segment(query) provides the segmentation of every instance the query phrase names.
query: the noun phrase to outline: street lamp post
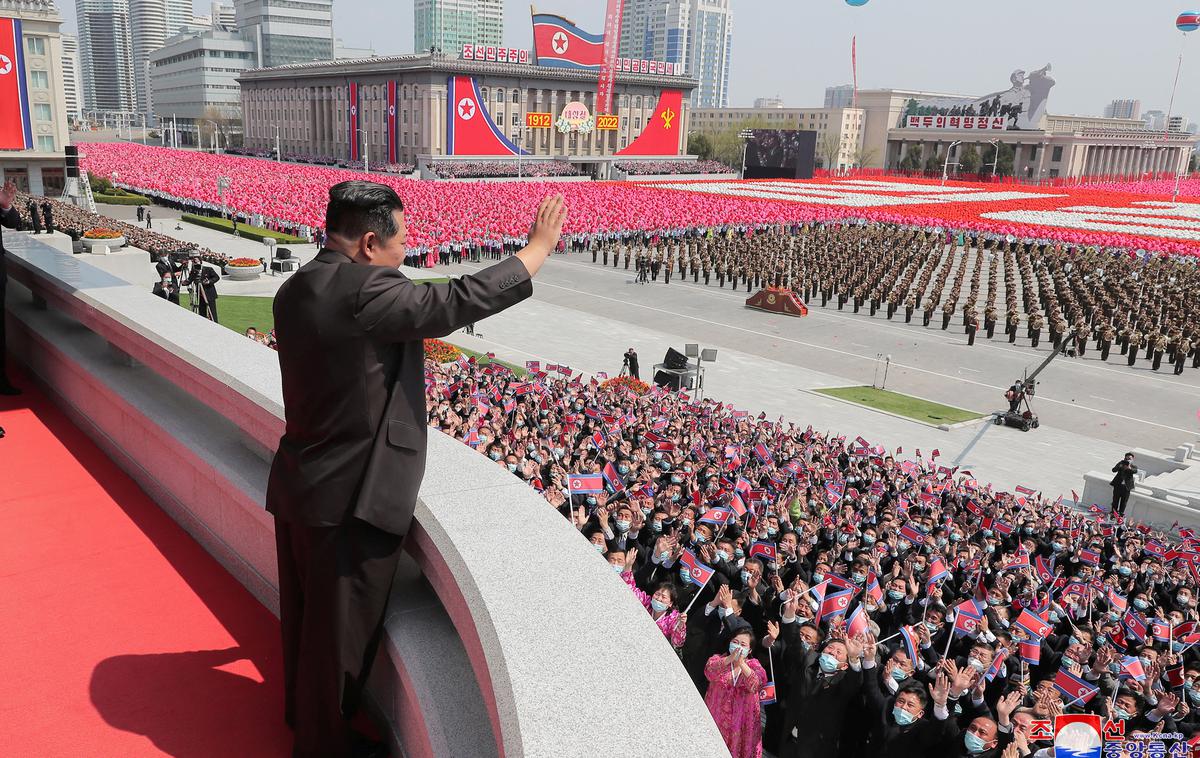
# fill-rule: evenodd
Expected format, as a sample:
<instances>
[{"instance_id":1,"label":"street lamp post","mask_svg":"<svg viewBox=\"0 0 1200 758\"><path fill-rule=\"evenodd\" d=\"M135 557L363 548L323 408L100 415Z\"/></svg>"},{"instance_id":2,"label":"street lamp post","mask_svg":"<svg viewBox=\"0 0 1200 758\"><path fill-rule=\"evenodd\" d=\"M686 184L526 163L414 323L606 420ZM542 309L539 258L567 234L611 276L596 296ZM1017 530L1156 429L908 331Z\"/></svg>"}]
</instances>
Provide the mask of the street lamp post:
<instances>
[{"instance_id":1,"label":"street lamp post","mask_svg":"<svg viewBox=\"0 0 1200 758\"><path fill-rule=\"evenodd\" d=\"M280 127L277 123L274 127L276 132L275 142L276 144L276 158L277 162L281 162L281 150Z\"/></svg>"},{"instance_id":2,"label":"street lamp post","mask_svg":"<svg viewBox=\"0 0 1200 758\"><path fill-rule=\"evenodd\" d=\"M364 172L369 174L369 136L366 130L362 128L360 128L355 131L362 133L363 137Z\"/></svg>"},{"instance_id":3,"label":"street lamp post","mask_svg":"<svg viewBox=\"0 0 1200 758\"><path fill-rule=\"evenodd\" d=\"M999 139L993 139L989 141L993 148L992 177L993 181L996 177L999 154L999 146L1000 142Z\"/></svg>"},{"instance_id":4,"label":"street lamp post","mask_svg":"<svg viewBox=\"0 0 1200 758\"><path fill-rule=\"evenodd\" d=\"M947 149L946 157L944 162L943 173L941 183L944 187L948 177L948 170L950 154L958 145L962 144L962 141L953 141ZM960 165L956 161L955 166Z\"/></svg>"},{"instance_id":5,"label":"street lamp post","mask_svg":"<svg viewBox=\"0 0 1200 758\"><path fill-rule=\"evenodd\" d=\"M218 124L214 121L210 120L205 120L205 123L209 123L213 125L214 129L212 144L213 144L213 151L215 154L219 154L220 147L219 142Z\"/></svg>"},{"instance_id":6,"label":"street lamp post","mask_svg":"<svg viewBox=\"0 0 1200 758\"><path fill-rule=\"evenodd\" d=\"M223 200L224 193L231 185L231 178L223 176L218 178L217 183L219 201L222 209L222 216L223 218L228 215L227 208Z\"/></svg>"}]
</instances>

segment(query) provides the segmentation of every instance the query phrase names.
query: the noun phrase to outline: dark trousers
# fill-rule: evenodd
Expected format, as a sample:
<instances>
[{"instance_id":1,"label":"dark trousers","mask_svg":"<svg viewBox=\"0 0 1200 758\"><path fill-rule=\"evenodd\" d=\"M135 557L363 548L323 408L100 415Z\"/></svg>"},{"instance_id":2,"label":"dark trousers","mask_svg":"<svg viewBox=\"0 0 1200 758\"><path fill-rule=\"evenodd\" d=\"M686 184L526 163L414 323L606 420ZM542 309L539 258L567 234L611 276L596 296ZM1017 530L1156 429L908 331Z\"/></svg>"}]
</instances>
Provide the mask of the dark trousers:
<instances>
[{"instance_id":1,"label":"dark trousers","mask_svg":"<svg viewBox=\"0 0 1200 758\"><path fill-rule=\"evenodd\" d=\"M296 734L292 758L350 756L352 732L348 721L356 713L381 638L387 603L404 539L357 520L333 527L312 527L275 520L279 573L280 609L284 662L285 718Z\"/></svg>"},{"instance_id":2,"label":"dark trousers","mask_svg":"<svg viewBox=\"0 0 1200 758\"><path fill-rule=\"evenodd\" d=\"M968 341L968 345L974 345L977 330L977 326L973 325L968 325L967 329Z\"/></svg>"},{"instance_id":3,"label":"dark trousers","mask_svg":"<svg viewBox=\"0 0 1200 758\"><path fill-rule=\"evenodd\" d=\"M1129 489L1114 486L1113 490L1112 511L1119 514L1124 515L1129 497L1130 493Z\"/></svg>"},{"instance_id":4,"label":"dark trousers","mask_svg":"<svg viewBox=\"0 0 1200 758\"><path fill-rule=\"evenodd\" d=\"M0 386L4 386L10 384L6 370L6 326L5 307L7 275L3 257L0 257Z\"/></svg>"},{"instance_id":5,"label":"dark trousers","mask_svg":"<svg viewBox=\"0 0 1200 758\"><path fill-rule=\"evenodd\" d=\"M1133 366L1137 358L1137 349L1131 346L1131 347L1127 354L1128 358L1127 363L1129 366Z\"/></svg>"}]
</instances>

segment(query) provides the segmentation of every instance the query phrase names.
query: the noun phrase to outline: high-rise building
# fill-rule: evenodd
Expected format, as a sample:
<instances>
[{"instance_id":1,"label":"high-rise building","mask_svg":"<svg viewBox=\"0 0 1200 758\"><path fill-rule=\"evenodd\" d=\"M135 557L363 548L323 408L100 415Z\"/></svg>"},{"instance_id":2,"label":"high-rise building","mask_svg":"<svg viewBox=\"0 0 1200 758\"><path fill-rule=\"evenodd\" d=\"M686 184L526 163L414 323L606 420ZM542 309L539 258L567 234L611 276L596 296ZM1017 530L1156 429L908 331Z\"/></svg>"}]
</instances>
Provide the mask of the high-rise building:
<instances>
[{"instance_id":1,"label":"high-rise building","mask_svg":"<svg viewBox=\"0 0 1200 758\"><path fill-rule=\"evenodd\" d=\"M65 164L64 147L69 141L62 64L64 58L60 34L62 20L53 0L0 0L0 17L18 19L21 23L24 69L11 66L6 76L24 75L22 86L29 111L29 148L9 144L0 153L0 184L11 180L20 190L36 194L59 195L65 186Z\"/></svg>"},{"instance_id":2,"label":"high-rise building","mask_svg":"<svg viewBox=\"0 0 1200 758\"><path fill-rule=\"evenodd\" d=\"M852 106L854 98L854 87L850 84L825 87L824 108L846 108Z\"/></svg>"},{"instance_id":3,"label":"high-rise building","mask_svg":"<svg viewBox=\"0 0 1200 758\"><path fill-rule=\"evenodd\" d=\"M214 1L211 6L211 12L210 17L213 30L218 31L236 31L237 27L236 14L233 6Z\"/></svg>"},{"instance_id":4,"label":"high-rise building","mask_svg":"<svg viewBox=\"0 0 1200 758\"><path fill-rule=\"evenodd\" d=\"M135 103L135 91L129 0L76 0L76 10L84 101L89 109L126 112L133 110Z\"/></svg>"},{"instance_id":5,"label":"high-rise building","mask_svg":"<svg viewBox=\"0 0 1200 758\"><path fill-rule=\"evenodd\" d=\"M1146 124L1149 129L1154 130L1163 130L1166 126L1166 113L1160 110L1150 110L1142 114L1141 118Z\"/></svg>"},{"instance_id":6,"label":"high-rise building","mask_svg":"<svg viewBox=\"0 0 1200 758\"><path fill-rule=\"evenodd\" d=\"M235 10L238 30L242 38L256 47L256 67L271 67L295 63L329 60L333 58L332 0L236 0Z\"/></svg>"},{"instance_id":7,"label":"high-rise building","mask_svg":"<svg viewBox=\"0 0 1200 758\"><path fill-rule=\"evenodd\" d=\"M237 77L244 71L255 67L256 53L254 45L236 33L210 29L198 34L181 34L170 38L165 45L150 54L152 101L160 124L173 128L181 144L193 145L202 141L205 147L216 145L226 146L231 136L240 134L242 127L240 86ZM212 65L213 58L220 58L219 65ZM221 135L214 137L214 130Z\"/></svg>"},{"instance_id":8,"label":"high-rise building","mask_svg":"<svg viewBox=\"0 0 1200 758\"><path fill-rule=\"evenodd\" d=\"M1187 121L1187 117L1180 115L1172 115L1167 121L1167 130L1171 132L1184 132Z\"/></svg>"},{"instance_id":9,"label":"high-rise building","mask_svg":"<svg viewBox=\"0 0 1200 758\"><path fill-rule=\"evenodd\" d=\"M62 74L65 116L70 121L79 121L82 117L82 85L78 39L76 35L61 34L62 52Z\"/></svg>"},{"instance_id":10,"label":"high-rise building","mask_svg":"<svg viewBox=\"0 0 1200 758\"><path fill-rule=\"evenodd\" d=\"M699 79L699 87L691 93L693 107L727 107L729 98L728 92L733 20L730 0L626 0L622 18L620 52L621 57L652 59L683 65L686 74Z\"/></svg>"},{"instance_id":11,"label":"high-rise building","mask_svg":"<svg viewBox=\"0 0 1200 758\"><path fill-rule=\"evenodd\" d=\"M1110 103L1104 110L1104 117L1111 118L1139 119L1141 116L1141 104L1140 100L1128 99L1114 99Z\"/></svg>"},{"instance_id":12,"label":"high-rise building","mask_svg":"<svg viewBox=\"0 0 1200 758\"><path fill-rule=\"evenodd\" d=\"M466 44L503 45L503 0L414 0L414 50L418 53L427 52L436 48L448 53L456 53Z\"/></svg>"},{"instance_id":13,"label":"high-rise building","mask_svg":"<svg viewBox=\"0 0 1200 758\"><path fill-rule=\"evenodd\" d=\"M136 111L150 118L154 111L151 99L149 58L151 53L164 45L167 39L193 24L191 0L128 0Z\"/></svg>"},{"instance_id":14,"label":"high-rise building","mask_svg":"<svg viewBox=\"0 0 1200 758\"><path fill-rule=\"evenodd\" d=\"M781 109L785 107L785 105L782 99L778 97L769 97L767 98L755 98L753 106L754 109Z\"/></svg>"}]
</instances>

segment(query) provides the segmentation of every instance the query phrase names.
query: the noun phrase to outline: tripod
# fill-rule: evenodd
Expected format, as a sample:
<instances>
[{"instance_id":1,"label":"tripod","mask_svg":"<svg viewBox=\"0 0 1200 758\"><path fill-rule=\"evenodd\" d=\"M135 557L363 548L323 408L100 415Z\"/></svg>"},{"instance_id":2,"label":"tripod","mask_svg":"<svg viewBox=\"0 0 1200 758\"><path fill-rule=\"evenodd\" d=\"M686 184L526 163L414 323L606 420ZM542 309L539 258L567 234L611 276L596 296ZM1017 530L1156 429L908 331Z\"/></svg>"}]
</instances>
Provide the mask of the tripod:
<instances>
[{"instance_id":1,"label":"tripod","mask_svg":"<svg viewBox=\"0 0 1200 758\"><path fill-rule=\"evenodd\" d=\"M636 284L649 284L647 271L648 267L644 262L639 262L637 266L637 273L635 281Z\"/></svg>"}]
</instances>

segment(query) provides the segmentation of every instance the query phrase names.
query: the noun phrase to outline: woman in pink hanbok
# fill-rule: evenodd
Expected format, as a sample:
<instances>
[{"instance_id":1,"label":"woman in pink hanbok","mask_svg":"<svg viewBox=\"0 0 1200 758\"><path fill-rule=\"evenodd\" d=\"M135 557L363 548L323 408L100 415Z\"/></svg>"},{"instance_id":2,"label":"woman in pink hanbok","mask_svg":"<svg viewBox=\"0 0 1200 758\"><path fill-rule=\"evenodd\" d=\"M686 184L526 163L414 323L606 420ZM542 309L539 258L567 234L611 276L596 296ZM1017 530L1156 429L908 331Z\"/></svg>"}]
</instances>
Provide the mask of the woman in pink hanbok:
<instances>
[{"instance_id":1,"label":"woman in pink hanbok","mask_svg":"<svg viewBox=\"0 0 1200 758\"><path fill-rule=\"evenodd\" d=\"M631 571L627 571L621 575L640 602L647 609L657 625L676 650L682 648L686 638L687 616L675 609L676 591L670 583L661 583L651 596L637 587Z\"/></svg>"},{"instance_id":2,"label":"woman in pink hanbok","mask_svg":"<svg viewBox=\"0 0 1200 758\"><path fill-rule=\"evenodd\" d=\"M728 655L712 655L704 669L709 685L704 699L733 758L762 758L762 738L760 690L767 681L767 676L761 664L750 656L753 641L751 629L747 626L735 633L730 641Z\"/></svg>"}]
</instances>

